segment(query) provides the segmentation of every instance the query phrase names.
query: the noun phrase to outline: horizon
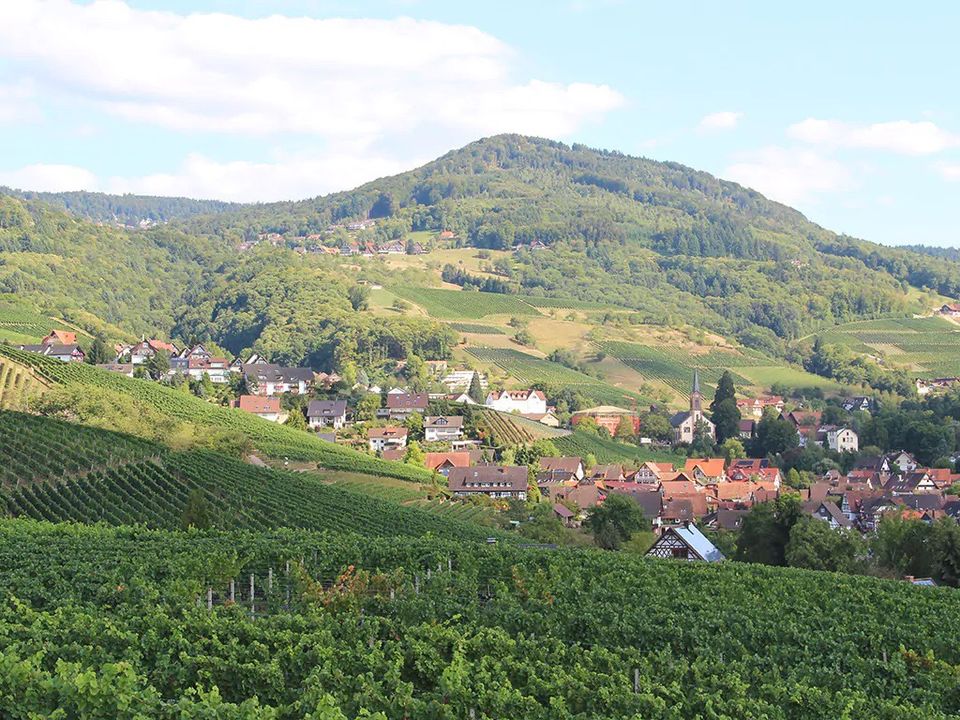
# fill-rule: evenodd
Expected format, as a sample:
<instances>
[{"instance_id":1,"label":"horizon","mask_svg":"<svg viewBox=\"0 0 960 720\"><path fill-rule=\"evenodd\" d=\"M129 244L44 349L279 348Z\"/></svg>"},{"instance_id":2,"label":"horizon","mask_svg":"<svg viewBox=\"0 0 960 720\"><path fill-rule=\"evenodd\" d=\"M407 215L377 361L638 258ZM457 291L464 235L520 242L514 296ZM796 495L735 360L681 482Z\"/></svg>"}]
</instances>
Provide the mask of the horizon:
<instances>
[{"instance_id":1,"label":"horizon","mask_svg":"<svg viewBox=\"0 0 960 720\"><path fill-rule=\"evenodd\" d=\"M503 23L502 2L485 8L452 7L436 2L263 1L29 0L0 7L0 126L7 128L0 184L34 192L83 191L257 203L295 201L329 195L420 167L446 153L492 135L515 132L684 165L745 186L797 210L822 227L886 245L960 246L950 210L960 176L960 106L943 92L957 63L935 39L960 19L960 9L944 4L924 18L901 17L893 10L848 13L819 3L801 18L751 2L722 10L701 7L641 8L615 1L569 2L555 8L539 3L512 9L515 21ZM647 31L683 22L687 36ZM805 53L812 37L818 38L816 56ZM640 27L642 43L629 33Z\"/></svg>"}]
</instances>

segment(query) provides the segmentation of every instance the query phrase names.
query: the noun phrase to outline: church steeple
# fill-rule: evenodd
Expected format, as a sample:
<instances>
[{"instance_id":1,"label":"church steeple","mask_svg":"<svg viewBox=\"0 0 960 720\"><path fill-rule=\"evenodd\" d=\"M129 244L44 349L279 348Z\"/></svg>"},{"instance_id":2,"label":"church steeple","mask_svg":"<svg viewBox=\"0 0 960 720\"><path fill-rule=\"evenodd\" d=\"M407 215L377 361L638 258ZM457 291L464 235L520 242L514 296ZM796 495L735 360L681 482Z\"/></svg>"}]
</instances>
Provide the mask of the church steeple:
<instances>
[{"instance_id":1,"label":"church steeple","mask_svg":"<svg viewBox=\"0 0 960 720\"><path fill-rule=\"evenodd\" d=\"M692 391L690 397L690 410L692 414L697 415L702 413L702 401L703 397L700 388L699 373L698 369L695 369L694 374Z\"/></svg>"}]
</instances>

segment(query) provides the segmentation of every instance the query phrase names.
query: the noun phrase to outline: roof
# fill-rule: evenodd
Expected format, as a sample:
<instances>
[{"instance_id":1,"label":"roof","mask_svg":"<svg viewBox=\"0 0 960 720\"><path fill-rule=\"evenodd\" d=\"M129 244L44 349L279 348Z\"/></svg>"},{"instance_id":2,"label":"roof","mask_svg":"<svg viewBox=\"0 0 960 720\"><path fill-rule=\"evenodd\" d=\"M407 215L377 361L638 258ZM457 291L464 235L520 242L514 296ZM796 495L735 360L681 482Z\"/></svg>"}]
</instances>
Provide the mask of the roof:
<instances>
[{"instance_id":1,"label":"roof","mask_svg":"<svg viewBox=\"0 0 960 720\"><path fill-rule=\"evenodd\" d=\"M368 439L394 439L405 438L407 435L407 429L400 427L384 427L382 428L370 428L367 433Z\"/></svg>"},{"instance_id":2,"label":"roof","mask_svg":"<svg viewBox=\"0 0 960 720\"><path fill-rule=\"evenodd\" d=\"M496 466L490 465L465 468L456 467L451 469L448 478L448 486L451 491L458 492L487 492L508 489L512 492L526 492L528 484L528 469L523 466Z\"/></svg>"},{"instance_id":3,"label":"roof","mask_svg":"<svg viewBox=\"0 0 960 720\"><path fill-rule=\"evenodd\" d=\"M661 481L660 488L664 496L668 498L675 495L682 494L694 494L698 492L697 487L693 482L686 480L680 480L676 481Z\"/></svg>"},{"instance_id":4,"label":"roof","mask_svg":"<svg viewBox=\"0 0 960 720\"><path fill-rule=\"evenodd\" d=\"M307 417L335 418L343 416L346 412L347 405L345 400L313 400L308 404Z\"/></svg>"},{"instance_id":5,"label":"roof","mask_svg":"<svg viewBox=\"0 0 960 720\"><path fill-rule=\"evenodd\" d=\"M717 529L736 530L740 529L743 519L750 511L746 509L740 509L718 508L713 515Z\"/></svg>"},{"instance_id":6,"label":"roof","mask_svg":"<svg viewBox=\"0 0 960 720\"><path fill-rule=\"evenodd\" d=\"M429 403L429 398L428 393L389 393L386 399L386 408L393 410L406 410L410 409L425 410Z\"/></svg>"},{"instance_id":7,"label":"roof","mask_svg":"<svg viewBox=\"0 0 960 720\"><path fill-rule=\"evenodd\" d=\"M512 400L524 401L531 397L534 397L546 401L546 396L541 390L514 390L510 391L500 391L502 392L492 391L488 396L494 401L498 400L503 397L507 397Z\"/></svg>"},{"instance_id":8,"label":"roof","mask_svg":"<svg viewBox=\"0 0 960 720\"><path fill-rule=\"evenodd\" d=\"M632 499L640 505L646 518L652 520L660 516L662 505L662 499L660 494L657 490L644 489L646 486L634 484L618 483L615 487L611 487L608 492L615 494L623 495ZM632 484L635 487L627 487Z\"/></svg>"},{"instance_id":9,"label":"roof","mask_svg":"<svg viewBox=\"0 0 960 720\"><path fill-rule=\"evenodd\" d=\"M265 363L243 365L242 372L245 377L253 378L258 382L265 382L276 383L283 382L290 383L313 382L313 371L309 368L303 368L283 367L275 364Z\"/></svg>"},{"instance_id":10,"label":"roof","mask_svg":"<svg viewBox=\"0 0 960 720\"><path fill-rule=\"evenodd\" d=\"M591 479L608 480L619 480L623 475L623 469L621 465L617 464L609 464L605 465L599 465L595 467L590 471L589 475Z\"/></svg>"},{"instance_id":11,"label":"roof","mask_svg":"<svg viewBox=\"0 0 960 720\"><path fill-rule=\"evenodd\" d=\"M402 448L396 449L385 449L382 453L382 459L397 461L403 460L406 454L406 449Z\"/></svg>"},{"instance_id":12,"label":"roof","mask_svg":"<svg viewBox=\"0 0 960 720\"><path fill-rule=\"evenodd\" d=\"M461 416L428 416L424 418L424 427L457 428L462 427L464 418Z\"/></svg>"},{"instance_id":13,"label":"roof","mask_svg":"<svg viewBox=\"0 0 960 720\"><path fill-rule=\"evenodd\" d=\"M710 542L696 526L691 523L687 523L682 526L667 528L661 536L661 540L673 536L679 539L698 557L703 560L713 562L726 559L717 547ZM660 543L659 539L651 548L648 554Z\"/></svg>"},{"instance_id":14,"label":"roof","mask_svg":"<svg viewBox=\"0 0 960 720\"><path fill-rule=\"evenodd\" d=\"M702 473L708 477L720 477L724 475L725 462L724 458L692 458L685 461L684 471L691 475L698 468Z\"/></svg>"},{"instance_id":15,"label":"roof","mask_svg":"<svg viewBox=\"0 0 960 720\"><path fill-rule=\"evenodd\" d=\"M634 411L616 406L608 405L602 405L577 411L572 415L636 415Z\"/></svg>"},{"instance_id":16,"label":"roof","mask_svg":"<svg viewBox=\"0 0 960 720\"><path fill-rule=\"evenodd\" d=\"M254 414L276 414L280 412L281 407L279 398L250 395L242 395L238 398L237 407L242 411Z\"/></svg>"},{"instance_id":17,"label":"roof","mask_svg":"<svg viewBox=\"0 0 960 720\"><path fill-rule=\"evenodd\" d=\"M714 484L710 489L719 500L746 499L750 499L756 488L755 483L748 481L731 481Z\"/></svg>"},{"instance_id":18,"label":"roof","mask_svg":"<svg viewBox=\"0 0 960 720\"><path fill-rule=\"evenodd\" d=\"M559 503L555 503L553 506L554 513L565 519L573 518L574 514L570 509L563 505Z\"/></svg>"},{"instance_id":19,"label":"roof","mask_svg":"<svg viewBox=\"0 0 960 720\"><path fill-rule=\"evenodd\" d=\"M663 520L678 521L693 520L707 515L709 508L706 495L699 493L694 493L683 495L677 495L669 500L665 500L662 513Z\"/></svg>"},{"instance_id":20,"label":"roof","mask_svg":"<svg viewBox=\"0 0 960 720\"><path fill-rule=\"evenodd\" d=\"M670 418L670 422L673 427L678 427L686 420L691 416L691 412L680 412L675 414Z\"/></svg>"},{"instance_id":21,"label":"roof","mask_svg":"<svg viewBox=\"0 0 960 720\"><path fill-rule=\"evenodd\" d=\"M541 470L550 471L558 471L568 473L576 473L581 467L582 461L580 457L541 457L539 462Z\"/></svg>"},{"instance_id":22,"label":"roof","mask_svg":"<svg viewBox=\"0 0 960 720\"><path fill-rule=\"evenodd\" d=\"M58 344L65 345L71 345L76 344L76 332L61 330L53 328L44 340L50 339Z\"/></svg>"},{"instance_id":23,"label":"roof","mask_svg":"<svg viewBox=\"0 0 960 720\"><path fill-rule=\"evenodd\" d=\"M463 452L433 452L425 454L425 460L424 464L427 469L434 470L447 464L452 467L470 467L470 453L465 451Z\"/></svg>"}]
</instances>

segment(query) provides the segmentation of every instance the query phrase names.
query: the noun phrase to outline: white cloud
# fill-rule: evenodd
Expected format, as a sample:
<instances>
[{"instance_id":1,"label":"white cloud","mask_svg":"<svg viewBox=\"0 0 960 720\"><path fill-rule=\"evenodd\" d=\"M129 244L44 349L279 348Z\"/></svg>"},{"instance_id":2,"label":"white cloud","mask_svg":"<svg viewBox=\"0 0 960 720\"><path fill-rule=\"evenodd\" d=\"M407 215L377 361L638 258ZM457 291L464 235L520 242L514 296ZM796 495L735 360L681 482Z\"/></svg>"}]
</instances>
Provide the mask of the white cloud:
<instances>
[{"instance_id":1,"label":"white cloud","mask_svg":"<svg viewBox=\"0 0 960 720\"><path fill-rule=\"evenodd\" d=\"M623 104L623 97L609 86L512 79L513 51L498 39L474 27L410 19L321 19L274 16L256 19L209 13L180 14L134 9L119 0L100 0L82 5L64 0L19 0L0 4L0 55L17 63L18 70L54 95L77 95L122 118L184 131L256 134L296 133L371 143L394 133L453 131L475 135L509 131L561 136Z\"/></svg>"},{"instance_id":2,"label":"white cloud","mask_svg":"<svg viewBox=\"0 0 960 720\"><path fill-rule=\"evenodd\" d=\"M834 159L826 158L810 150L772 146L743 155L740 160L726 168L725 177L752 188L775 200L788 204L813 201L819 193L833 192L851 189L853 185L853 175L847 167Z\"/></svg>"},{"instance_id":3,"label":"white cloud","mask_svg":"<svg viewBox=\"0 0 960 720\"><path fill-rule=\"evenodd\" d=\"M270 201L306 197L354 187L368 180L399 172L406 169L393 160L376 156L358 158L351 154L333 154L305 157L282 157L270 162L253 162L241 161L219 162L198 154L189 155L176 172L152 174L141 177L112 177L102 185L106 191L116 193L126 192L153 195L184 195L189 197L241 201Z\"/></svg>"},{"instance_id":4,"label":"white cloud","mask_svg":"<svg viewBox=\"0 0 960 720\"><path fill-rule=\"evenodd\" d=\"M31 84L23 81L13 84L0 84L0 125L35 121L39 119L41 114L35 103L34 90Z\"/></svg>"},{"instance_id":5,"label":"white cloud","mask_svg":"<svg viewBox=\"0 0 960 720\"><path fill-rule=\"evenodd\" d=\"M0 185L21 189L40 190L55 192L69 191L85 189L97 189L97 180L94 174L83 168L71 165L53 164L31 164L12 171L0 171Z\"/></svg>"},{"instance_id":6,"label":"white cloud","mask_svg":"<svg viewBox=\"0 0 960 720\"><path fill-rule=\"evenodd\" d=\"M703 117L698 124L698 130L703 131L709 131L726 130L735 128L743 116L742 112L722 111L709 114Z\"/></svg>"},{"instance_id":7,"label":"white cloud","mask_svg":"<svg viewBox=\"0 0 960 720\"><path fill-rule=\"evenodd\" d=\"M960 146L960 135L946 131L929 121L897 121L860 125L831 120L810 118L789 127L787 133L789 137L812 144L840 148L856 148L877 149L905 155L924 155L937 153L950 148Z\"/></svg>"},{"instance_id":8,"label":"white cloud","mask_svg":"<svg viewBox=\"0 0 960 720\"><path fill-rule=\"evenodd\" d=\"M953 182L960 182L960 164L941 163L936 166L938 170L944 179Z\"/></svg>"}]
</instances>

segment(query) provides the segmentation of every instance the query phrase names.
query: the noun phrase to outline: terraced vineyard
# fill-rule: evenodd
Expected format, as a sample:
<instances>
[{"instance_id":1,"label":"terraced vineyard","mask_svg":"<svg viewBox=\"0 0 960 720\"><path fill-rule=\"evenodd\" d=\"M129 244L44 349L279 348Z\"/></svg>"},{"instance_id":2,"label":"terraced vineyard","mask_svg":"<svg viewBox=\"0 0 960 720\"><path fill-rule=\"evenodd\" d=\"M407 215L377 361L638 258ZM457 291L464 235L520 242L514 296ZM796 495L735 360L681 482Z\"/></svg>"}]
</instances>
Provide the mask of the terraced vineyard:
<instances>
[{"instance_id":1,"label":"terraced vineyard","mask_svg":"<svg viewBox=\"0 0 960 720\"><path fill-rule=\"evenodd\" d=\"M41 378L30 368L16 362L0 354L0 409L8 408L21 409L28 398L43 387L45 381Z\"/></svg>"},{"instance_id":2,"label":"terraced vineyard","mask_svg":"<svg viewBox=\"0 0 960 720\"><path fill-rule=\"evenodd\" d=\"M47 335L51 328L53 322L50 318L31 311L15 307L0 307L0 337L6 337L14 334L31 338L34 342Z\"/></svg>"},{"instance_id":3,"label":"terraced vineyard","mask_svg":"<svg viewBox=\"0 0 960 720\"><path fill-rule=\"evenodd\" d=\"M141 462L147 459L158 460L166 454L166 449L139 438L18 412L0 411L0 487L9 488L20 485L65 480L84 476L93 471L120 467L131 462Z\"/></svg>"},{"instance_id":4,"label":"terraced vineyard","mask_svg":"<svg viewBox=\"0 0 960 720\"><path fill-rule=\"evenodd\" d=\"M598 404L620 405L641 399L636 393L609 385L600 380L557 363L510 348L471 348L466 351L479 361L496 365L516 379L522 384L529 385L540 383L573 388L591 398Z\"/></svg>"},{"instance_id":5,"label":"terraced vineyard","mask_svg":"<svg viewBox=\"0 0 960 720\"><path fill-rule=\"evenodd\" d=\"M326 442L308 433L266 421L241 411L211 404L192 396L150 381L133 379L80 363L68 363L0 345L0 357L15 361L5 364L15 368L19 365L33 369L40 377L52 383L74 384L112 389L154 406L169 416L209 427L237 430L247 436L262 453L275 457L314 461L326 468L426 482L431 476L426 470L401 463L382 460L351 449Z\"/></svg>"},{"instance_id":6,"label":"terraced vineyard","mask_svg":"<svg viewBox=\"0 0 960 720\"><path fill-rule=\"evenodd\" d=\"M488 530L416 507L402 507L396 503L325 484L304 474L257 468L219 455L194 451L168 454L158 459L127 463L69 478L50 476L42 482L25 483L0 490L0 503L8 516L52 521L103 522L114 525L143 524L155 528L180 529L191 493L199 492L207 501L212 524L221 528L263 530L284 527L355 532L370 535L432 535L480 540L490 535Z\"/></svg>"},{"instance_id":7,"label":"terraced vineyard","mask_svg":"<svg viewBox=\"0 0 960 720\"><path fill-rule=\"evenodd\" d=\"M920 377L930 377L960 376L960 326L940 317L873 320L851 323L835 327L818 335L826 342L843 345L856 352L882 357L888 365L903 368Z\"/></svg>"},{"instance_id":8,"label":"terraced vineyard","mask_svg":"<svg viewBox=\"0 0 960 720\"><path fill-rule=\"evenodd\" d=\"M631 367L650 381L660 382L684 395L690 390L694 369L698 369L705 394L710 395L724 370L730 369L736 383L744 385L752 385L749 380L736 372L737 368L763 367L770 366L773 361L763 356L713 349L705 353L693 354L681 348L667 346L653 347L634 343L615 341L602 341L594 344L599 350Z\"/></svg>"},{"instance_id":9,"label":"terraced vineyard","mask_svg":"<svg viewBox=\"0 0 960 720\"><path fill-rule=\"evenodd\" d=\"M563 455L585 457L592 454L600 464L623 464L630 467L636 467L647 461L666 462L682 465L685 459L666 450L648 450L607 438L603 438L588 432L578 431L567 436L554 440L554 444Z\"/></svg>"},{"instance_id":10,"label":"terraced vineyard","mask_svg":"<svg viewBox=\"0 0 960 720\"><path fill-rule=\"evenodd\" d=\"M501 335L505 334L503 330L494 326L473 323L453 322L447 323L453 330L464 333L492 335Z\"/></svg>"},{"instance_id":11,"label":"terraced vineyard","mask_svg":"<svg viewBox=\"0 0 960 720\"><path fill-rule=\"evenodd\" d=\"M504 294L403 286L389 288L397 295L420 306L433 318L454 320L467 319L478 319L491 315L530 316L539 314L535 308L524 302L517 296Z\"/></svg>"}]
</instances>

